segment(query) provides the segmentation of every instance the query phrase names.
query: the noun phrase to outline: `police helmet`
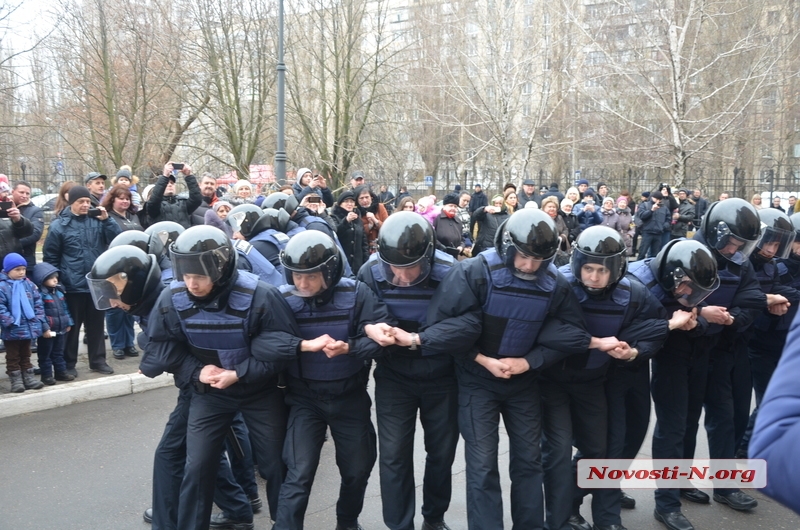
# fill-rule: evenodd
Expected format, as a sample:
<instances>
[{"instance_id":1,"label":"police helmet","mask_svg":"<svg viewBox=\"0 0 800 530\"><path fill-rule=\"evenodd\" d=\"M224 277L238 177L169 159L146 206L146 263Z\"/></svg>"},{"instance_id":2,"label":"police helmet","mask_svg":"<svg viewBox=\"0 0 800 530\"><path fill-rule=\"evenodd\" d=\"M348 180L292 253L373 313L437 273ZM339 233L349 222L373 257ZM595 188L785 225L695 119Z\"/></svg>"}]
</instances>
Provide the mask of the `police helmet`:
<instances>
[{"instance_id":1,"label":"police helmet","mask_svg":"<svg viewBox=\"0 0 800 530\"><path fill-rule=\"evenodd\" d=\"M720 282L717 272L717 262L713 253L704 245L698 241L682 239L678 239L669 242L662 249L657 256L649 262L651 270L662 289L671 294L683 305L690 308L697 305L719 287Z\"/></svg>"},{"instance_id":2,"label":"police helmet","mask_svg":"<svg viewBox=\"0 0 800 530\"><path fill-rule=\"evenodd\" d=\"M274 208L265 208L262 215L254 226L251 232L251 237L256 235L268 229L273 229L283 233L288 232L288 224L290 220L289 214L283 209L278 210Z\"/></svg>"},{"instance_id":3,"label":"police helmet","mask_svg":"<svg viewBox=\"0 0 800 530\"><path fill-rule=\"evenodd\" d=\"M398 286L411 286L419 283L426 279L430 272L435 248L435 235L431 224L418 213L407 211L402 211L389 216L380 229L377 242L379 261L383 270L384 277L390 284ZM416 273L409 276L403 272ZM406 269L400 272L391 269Z\"/></svg>"},{"instance_id":4,"label":"police helmet","mask_svg":"<svg viewBox=\"0 0 800 530\"><path fill-rule=\"evenodd\" d=\"M299 206L299 202L296 196L293 194L288 196L283 206L283 208L289 215L291 217Z\"/></svg>"},{"instance_id":5,"label":"police helmet","mask_svg":"<svg viewBox=\"0 0 800 530\"><path fill-rule=\"evenodd\" d=\"M163 242L157 235L152 234L148 234L142 231L136 230L126 230L115 237L109 245L109 249L117 246L126 245L132 245L144 251L145 253L152 254L157 258L161 258L164 253L165 249Z\"/></svg>"},{"instance_id":6,"label":"police helmet","mask_svg":"<svg viewBox=\"0 0 800 530\"><path fill-rule=\"evenodd\" d=\"M101 254L96 260L86 278L95 307L99 310L106 310L116 307L121 307L128 311L140 303L155 289L161 285L161 271L158 266L156 257L133 245L117 245ZM119 302L129 307L125 308Z\"/></svg>"},{"instance_id":7,"label":"police helmet","mask_svg":"<svg viewBox=\"0 0 800 530\"><path fill-rule=\"evenodd\" d=\"M494 241L496 251L505 264L513 270L515 275L523 279L534 279L534 275L526 274L514 269L514 257L518 251L525 256L535 258L543 261L539 269L546 268L555 256L559 245L559 237L555 223L549 215L538 209L523 209L515 212L498 227Z\"/></svg>"},{"instance_id":8,"label":"police helmet","mask_svg":"<svg viewBox=\"0 0 800 530\"><path fill-rule=\"evenodd\" d=\"M151 235L156 234L159 239L161 239L162 243L167 250L185 230L183 226L176 222L172 221L162 221L153 224L146 229L144 233Z\"/></svg>"},{"instance_id":9,"label":"police helmet","mask_svg":"<svg viewBox=\"0 0 800 530\"><path fill-rule=\"evenodd\" d=\"M756 246L758 251L754 256L758 259L764 261L768 261L773 258L782 259L786 259L789 255L792 249L792 245L796 237L794 227L790 218L786 214L775 208L765 208L758 211L758 215L761 221L762 229L761 235Z\"/></svg>"},{"instance_id":10,"label":"police helmet","mask_svg":"<svg viewBox=\"0 0 800 530\"><path fill-rule=\"evenodd\" d=\"M571 258L571 272L576 279L590 295L601 295L611 290L624 276L627 270L626 245L621 235L615 230L607 226L592 226L581 232L573 245L573 250ZM587 272L587 280L583 279L584 266L595 264L604 267L599 278L591 279ZM606 271L610 272L607 281L603 277Z\"/></svg>"},{"instance_id":11,"label":"police helmet","mask_svg":"<svg viewBox=\"0 0 800 530\"><path fill-rule=\"evenodd\" d=\"M726 200L713 203L703 218L700 229L707 245L719 256L734 263L741 264L748 259L759 239L761 230L761 223L757 211L753 205L740 198L732 198Z\"/></svg>"},{"instance_id":12,"label":"police helmet","mask_svg":"<svg viewBox=\"0 0 800 530\"><path fill-rule=\"evenodd\" d=\"M285 270L287 284L294 285L294 273L305 274L321 272L323 284L319 292L308 292L296 291L300 296L307 297L317 296L334 287L342 277L344 269L343 264L344 257L334 240L322 231L309 230L300 233L291 238L280 255L280 260Z\"/></svg>"},{"instance_id":13,"label":"police helmet","mask_svg":"<svg viewBox=\"0 0 800 530\"><path fill-rule=\"evenodd\" d=\"M194 274L209 277L216 287L224 287L234 275L237 259L237 254L229 237L220 229L206 225L198 225L185 230L170 247L170 256L173 267L174 277L182 281L185 274Z\"/></svg>"},{"instance_id":14,"label":"police helmet","mask_svg":"<svg viewBox=\"0 0 800 530\"><path fill-rule=\"evenodd\" d=\"M266 196L264 200L261 205L263 209L269 208L280 209L284 207L286 200L290 197L286 193L280 192L275 192Z\"/></svg>"},{"instance_id":15,"label":"police helmet","mask_svg":"<svg viewBox=\"0 0 800 530\"><path fill-rule=\"evenodd\" d=\"M231 209L224 221L230 225L234 232L239 232L247 241L255 234L253 231L254 227L258 221L263 215L263 210L254 204L241 204Z\"/></svg>"}]
</instances>

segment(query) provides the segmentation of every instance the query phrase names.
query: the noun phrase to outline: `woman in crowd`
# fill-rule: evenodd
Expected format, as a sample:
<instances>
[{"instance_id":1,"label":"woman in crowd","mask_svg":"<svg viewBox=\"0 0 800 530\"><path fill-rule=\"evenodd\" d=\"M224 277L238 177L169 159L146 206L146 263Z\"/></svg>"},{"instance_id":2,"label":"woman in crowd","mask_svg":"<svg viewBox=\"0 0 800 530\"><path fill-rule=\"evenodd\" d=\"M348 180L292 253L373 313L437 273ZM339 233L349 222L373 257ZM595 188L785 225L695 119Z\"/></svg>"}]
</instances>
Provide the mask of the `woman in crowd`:
<instances>
[{"instance_id":1,"label":"woman in crowd","mask_svg":"<svg viewBox=\"0 0 800 530\"><path fill-rule=\"evenodd\" d=\"M356 187L354 191L357 201L357 205L364 231L366 235L369 252L372 253L377 250L377 239L380 228L382 224L388 217L388 213L384 205L379 202L366 185ZM358 269L353 267L354 271Z\"/></svg>"},{"instance_id":2,"label":"woman in crowd","mask_svg":"<svg viewBox=\"0 0 800 530\"><path fill-rule=\"evenodd\" d=\"M462 224L462 236L467 247L472 247L472 240L470 232L470 219L471 217L468 208L471 196L468 192L462 192L459 196L459 202L456 217Z\"/></svg>"},{"instance_id":3,"label":"woman in crowd","mask_svg":"<svg viewBox=\"0 0 800 530\"><path fill-rule=\"evenodd\" d=\"M632 256L632 246L635 229L633 222L633 213L627 204L629 204L628 199L624 196L620 196L617 200L617 213L619 217L619 224L624 241L626 245L626 256Z\"/></svg>"},{"instance_id":4,"label":"woman in crowd","mask_svg":"<svg viewBox=\"0 0 800 530\"><path fill-rule=\"evenodd\" d=\"M252 203L254 199L253 194L253 188L251 183L245 179L239 179L234 185L232 191L234 197L231 199L239 204Z\"/></svg>"},{"instance_id":5,"label":"woman in crowd","mask_svg":"<svg viewBox=\"0 0 800 530\"><path fill-rule=\"evenodd\" d=\"M542 200L541 206L541 210L551 217L555 223L560 240L559 245L559 249L554 262L558 266L565 264L569 261L569 251L570 247L569 240L569 231L563 219L559 214L559 203L558 198L553 195Z\"/></svg>"},{"instance_id":6,"label":"woman in crowd","mask_svg":"<svg viewBox=\"0 0 800 530\"><path fill-rule=\"evenodd\" d=\"M568 238L570 245L572 244L581 232L580 223L576 215L573 210L573 202L568 198L566 198L561 201L559 215L566 226L568 230Z\"/></svg>"},{"instance_id":7,"label":"woman in crowd","mask_svg":"<svg viewBox=\"0 0 800 530\"><path fill-rule=\"evenodd\" d=\"M508 186L504 192L504 202L508 211L509 215L513 214L517 207L518 203L518 199L515 188L513 189Z\"/></svg>"},{"instance_id":8,"label":"woman in crowd","mask_svg":"<svg viewBox=\"0 0 800 530\"><path fill-rule=\"evenodd\" d=\"M752 196L750 203L758 210L762 209L762 201L761 194L757 193Z\"/></svg>"},{"instance_id":9,"label":"woman in crowd","mask_svg":"<svg viewBox=\"0 0 800 530\"><path fill-rule=\"evenodd\" d=\"M54 206L54 213L57 217L69 204L68 199L68 193L71 188L77 184L73 181L66 181L60 188L58 193L58 197Z\"/></svg>"},{"instance_id":10,"label":"woman in crowd","mask_svg":"<svg viewBox=\"0 0 800 530\"><path fill-rule=\"evenodd\" d=\"M416 211L416 206L415 202L412 198L407 196L402 198L399 203L395 211Z\"/></svg>"},{"instance_id":11,"label":"woman in crowd","mask_svg":"<svg viewBox=\"0 0 800 530\"><path fill-rule=\"evenodd\" d=\"M602 216L602 225L607 226L622 234L619 216L615 207L615 200L611 197L605 197L603 200L600 212Z\"/></svg>"},{"instance_id":12,"label":"woman in crowd","mask_svg":"<svg viewBox=\"0 0 800 530\"><path fill-rule=\"evenodd\" d=\"M602 224L603 219L599 211L601 205L597 205L595 202L595 195L587 191L582 199L582 207L577 215L581 225L581 229L584 230L589 227Z\"/></svg>"},{"instance_id":13,"label":"woman in crowd","mask_svg":"<svg viewBox=\"0 0 800 530\"><path fill-rule=\"evenodd\" d=\"M355 193L350 190L345 190L338 198L331 215L336 227L336 232L352 271L358 271L369 258L369 253L367 241L362 222L356 208Z\"/></svg>"},{"instance_id":14,"label":"woman in crowd","mask_svg":"<svg viewBox=\"0 0 800 530\"><path fill-rule=\"evenodd\" d=\"M472 252L475 255L494 246L494 237L498 227L510 216L507 205L502 195L497 195L492 198L491 205L477 208L473 214L473 218L478 230Z\"/></svg>"},{"instance_id":15,"label":"woman in crowd","mask_svg":"<svg viewBox=\"0 0 800 530\"><path fill-rule=\"evenodd\" d=\"M204 213L204 224L213 226L225 232L230 237L234 236L232 228L230 224L225 222L225 220L232 207L230 202L222 200L218 200Z\"/></svg>"},{"instance_id":16,"label":"woman in crowd","mask_svg":"<svg viewBox=\"0 0 800 530\"><path fill-rule=\"evenodd\" d=\"M131 167L127 165L123 165L118 171L115 177L111 181L113 186L119 184L127 186L131 193L131 201L134 207L134 212L138 211L142 205L141 197L136 190L139 180L137 176L133 175Z\"/></svg>"},{"instance_id":17,"label":"woman in crowd","mask_svg":"<svg viewBox=\"0 0 800 530\"><path fill-rule=\"evenodd\" d=\"M436 247L458 259L463 253L466 247L463 237L463 230L461 222L457 218L458 203L459 197L455 194L447 194L444 198L440 213L434 221L433 225L436 238Z\"/></svg>"},{"instance_id":18,"label":"woman in crowd","mask_svg":"<svg viewBox=\"0 0 800 530\"><path fill-rule=\"evenodd\" d=\"M580 212L583 206L581 200L580 193L576 187L570 187L565 194L565 198L572 201L572 212L577 216Z\"/></svg>"},{"instance_id":19,"label":"woman in crowd","mask_svg":"<svg viewBox=\"0 0 800 530\"><path fill-rule=\"evenodd\" d=\"M105 194L100 204L108 211L109 215L119 226L121 231L134 230L143 230L136 213L136 208L133 203L132 198L132 194L128 186L124 184L116 184Z\"/></svg>"}]
</instances>

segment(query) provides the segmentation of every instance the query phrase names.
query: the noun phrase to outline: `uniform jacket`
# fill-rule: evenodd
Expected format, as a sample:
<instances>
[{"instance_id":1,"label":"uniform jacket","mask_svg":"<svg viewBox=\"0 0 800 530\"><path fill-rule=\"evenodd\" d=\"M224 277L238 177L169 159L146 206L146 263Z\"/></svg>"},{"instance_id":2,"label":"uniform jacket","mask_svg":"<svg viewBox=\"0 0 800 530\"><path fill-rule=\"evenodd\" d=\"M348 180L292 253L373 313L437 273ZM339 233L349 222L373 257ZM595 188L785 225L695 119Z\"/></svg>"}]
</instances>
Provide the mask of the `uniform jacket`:
<instances>
[{"instance_id":1,"label":"uniform jacket","mask_svg":"<svg viewBox=\"0 0 800 530\"><path fill-rule=\"evenodd\" d=\"M104 221L84 215L78 216L73 214L69 208L65 208L61 215L52 221L43 248L43 261L49 263L61 271L60 279L67 293L78 292L88 293L89 291L85 276L90 271L96 260L108 247L110 243L120 232L119 225L109 217Z\"/></svg>"},{"instance_id":2,"label":"uniform jacket","mask_svg":"<svg viewBox=\"0 0 800 530\"><path fill-rule=\"evenodd\" d=\"M38 289L33 282L26 278L22 279L27 297L34 311L34 318L28 319L22 314L19 325L15 325L11 309L13 283L5 273L0 273L0 325L2 325L2 340L34 340L40 336L49 329L45 316L41 297Z\"/></svg>"}]
</instances>

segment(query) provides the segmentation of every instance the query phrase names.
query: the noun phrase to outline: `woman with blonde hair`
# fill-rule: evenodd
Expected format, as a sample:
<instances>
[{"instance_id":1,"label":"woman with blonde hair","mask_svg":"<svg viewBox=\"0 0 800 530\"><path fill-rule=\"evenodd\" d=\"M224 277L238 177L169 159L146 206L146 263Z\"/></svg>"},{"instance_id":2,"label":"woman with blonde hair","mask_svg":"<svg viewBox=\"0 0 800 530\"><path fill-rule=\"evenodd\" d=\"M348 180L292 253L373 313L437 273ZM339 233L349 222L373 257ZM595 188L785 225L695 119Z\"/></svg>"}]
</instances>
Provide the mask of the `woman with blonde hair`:
<instances>
[{"instance_id":1,"label":"woman with blonde hair","mask_svg":"<svg viewBox=\"0 0 800 530\"><path fill-rule=\"evenodd\" d=\"M762 209L762 201L761 194L757 193L752 196L750 203L758 210Z\"/></svg>"},{"instance_id":2,"label":"woman with blonde hair","mask_svg":"<svg viewBox=\"0 0 800 530\"><path fill-rule=\"evenodd\" d=\"M517 195L516 190L509 187L504 192L504 204L506 208L509 215L513 214L518 204L518 199Z\"/></svg>"}]
</instances>

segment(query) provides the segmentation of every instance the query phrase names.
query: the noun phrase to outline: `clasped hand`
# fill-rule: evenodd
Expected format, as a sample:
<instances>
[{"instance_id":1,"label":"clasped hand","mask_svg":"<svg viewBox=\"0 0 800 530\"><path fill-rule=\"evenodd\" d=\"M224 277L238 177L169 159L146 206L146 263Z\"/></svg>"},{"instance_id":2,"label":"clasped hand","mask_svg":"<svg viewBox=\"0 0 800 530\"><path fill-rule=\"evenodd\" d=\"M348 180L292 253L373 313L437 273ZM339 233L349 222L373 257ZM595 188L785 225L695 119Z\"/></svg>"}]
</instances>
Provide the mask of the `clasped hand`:
<instances>
[{"instance_id":1,"label":"clasped hand","mask_svg":"<svg viewBox=\"0 0 800 530\"><path fill-rule=\"evenodd\" d=\"M208 384L213 388L222 389L226 388L236 383L239 379L235 371L224 369L214 365L205 365L202 369L199 378L200 382Z\"/></svg>"}]
</instances>

